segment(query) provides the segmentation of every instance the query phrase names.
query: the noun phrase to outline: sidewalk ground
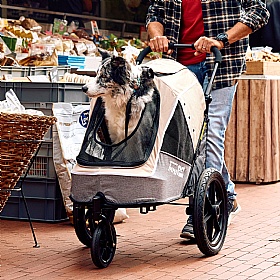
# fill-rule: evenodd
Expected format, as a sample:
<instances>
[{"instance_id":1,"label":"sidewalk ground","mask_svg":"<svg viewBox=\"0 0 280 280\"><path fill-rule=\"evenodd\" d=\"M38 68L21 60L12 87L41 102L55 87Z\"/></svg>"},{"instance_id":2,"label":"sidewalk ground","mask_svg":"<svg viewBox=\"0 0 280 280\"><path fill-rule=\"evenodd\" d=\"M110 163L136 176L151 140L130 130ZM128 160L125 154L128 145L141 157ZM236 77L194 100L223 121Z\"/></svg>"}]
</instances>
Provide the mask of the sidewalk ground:
<instances>
[{"instance_id":1,"label":"sidewalk ground","mask_svg":"<svg viewBox=\"0 0 280 280\"><path fill-rule=\"evenodd\" d=\"M237 184L238 200L242 207L242 210L229 227L225 243L220 253L212 257L204 257L195 244L191 244L182 240L179 236L181 230L186 220L184 206L165 205L158 207L156 211L144 215L139 213L139 209L128 209L129 218L122 223L115 225L117 233L117 248L115 256L109 267L105 269L96 269L92 262L89 249L84 247L78 240L75 234L73 226L68 221L59 223L33 223L40 248L33 248L34 243L28 222L5 220L0 220L0 252L1 256L0 279L7 280L15 279L26 280L38 279L43 280L77 280L98 279L115 280L119 279L126 280L155 280L218 279L242 280L247 279L260 279L275 280L280 279L280 183L266 185L244 184Z\"/></svg>"}]
</instances>

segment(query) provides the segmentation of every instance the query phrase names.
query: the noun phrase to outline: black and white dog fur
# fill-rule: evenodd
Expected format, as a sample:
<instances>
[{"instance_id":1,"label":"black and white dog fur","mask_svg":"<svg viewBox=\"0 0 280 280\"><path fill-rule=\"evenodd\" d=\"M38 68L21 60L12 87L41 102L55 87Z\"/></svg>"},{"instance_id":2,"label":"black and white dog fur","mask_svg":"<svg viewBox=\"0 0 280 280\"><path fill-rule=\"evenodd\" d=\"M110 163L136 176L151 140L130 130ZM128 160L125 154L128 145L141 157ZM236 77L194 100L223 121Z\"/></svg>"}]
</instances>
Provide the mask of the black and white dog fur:
<instances>
[{"instance_id":1,"label":"black and white dog fur","mask_svg":"<svg viewBox=\"0 0 280 280\"><path fill-rule=\"evenodd\" d=\"M122 57L112 55L106 51L99 50L102 56L102 61L99 67L94 81L84 85L82 89L89 97L94 98L101 96L105 107L105 116L110 137L113 144L119 143L121 141L128 135L132 133L136 127L146 103L151 102L155 87L154 81L153 80L154 74L151 68L139 65L133 65ZM127 114L127 107L129 103L131 107L129 117ZM126 125L127 117L129 118L126 132Z\"/></svg>"}]
</instances>

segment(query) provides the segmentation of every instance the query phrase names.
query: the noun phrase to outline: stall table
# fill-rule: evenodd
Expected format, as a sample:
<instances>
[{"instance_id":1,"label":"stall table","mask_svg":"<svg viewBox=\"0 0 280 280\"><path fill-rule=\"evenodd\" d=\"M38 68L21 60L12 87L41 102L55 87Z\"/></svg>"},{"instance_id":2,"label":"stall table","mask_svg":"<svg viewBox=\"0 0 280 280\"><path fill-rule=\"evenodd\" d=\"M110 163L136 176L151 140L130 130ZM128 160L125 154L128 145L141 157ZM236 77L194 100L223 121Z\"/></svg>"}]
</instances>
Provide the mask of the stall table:
<instances>
[{"instance_id":1,"label":"stall table","mask_svg":"<svg viewBox=\"0 0 280 280\"><path fill-rule=\"evenodd\" d=\"M235 97L230 122L226 133L225 150L225 160L233 181L240 182L268 183L280 180L280 86L280 76L250 75L242 75L238 81L237 91Z\"/></svg>"}]
</instances>

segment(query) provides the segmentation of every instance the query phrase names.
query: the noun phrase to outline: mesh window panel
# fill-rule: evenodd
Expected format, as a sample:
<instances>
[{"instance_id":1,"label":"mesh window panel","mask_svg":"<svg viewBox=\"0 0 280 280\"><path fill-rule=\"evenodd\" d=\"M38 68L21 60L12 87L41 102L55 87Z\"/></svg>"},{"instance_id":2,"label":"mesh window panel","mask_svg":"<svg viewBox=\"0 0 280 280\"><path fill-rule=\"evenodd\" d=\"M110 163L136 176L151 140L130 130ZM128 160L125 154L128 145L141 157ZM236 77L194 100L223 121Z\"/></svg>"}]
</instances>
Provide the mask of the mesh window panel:
<instances>
[{"instance_id":1,"label":"mesh window panel","mask_svg":"<svg viewBox=\"0 0 280 280\"><path fill-rule=\"evenodd\" d=\"M104 109L101 98L97 99L95 106L92 112L90 122L85 135L81 150L77 158L78 164L85 166L110 166L129 167L138 166L146 162L149 157L154 145L158 129L160 109L160 96L157 90L154 91L152 102L147 103L136 128L130 135L122 141L116 144L111 144L110 138L104 117Z\"/></svg>"},{"instance_id":2,"label":"mesh window panel","mask_svg":"<svg viewBox=\"0 0 280 280\"><path fill-rule=\"evenodd\" d=\"M194 152L193 145L191 137L181 104L178 101L175 111L169 124L163 140L163 145L161 150L178 158L191 164L193 160Z\"/></svg>"}]
</instances>

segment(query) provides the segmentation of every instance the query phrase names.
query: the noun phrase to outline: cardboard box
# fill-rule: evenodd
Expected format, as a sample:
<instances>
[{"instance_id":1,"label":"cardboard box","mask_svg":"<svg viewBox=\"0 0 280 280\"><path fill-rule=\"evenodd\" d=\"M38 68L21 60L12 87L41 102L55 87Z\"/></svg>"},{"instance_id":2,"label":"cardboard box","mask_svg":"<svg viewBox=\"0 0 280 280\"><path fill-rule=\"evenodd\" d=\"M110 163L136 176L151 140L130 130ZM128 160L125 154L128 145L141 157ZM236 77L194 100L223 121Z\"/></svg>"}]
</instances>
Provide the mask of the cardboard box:
<instances>
[{"instance_id":1,"label":"cardboard box","mask_svg":"<svg viewBox=\"0 0 280 280\"><path fill-rule=\"evenodd\" d=\"M248 75L279 75L280 73L280 62L275 62L263 61L265 62L257 61L247 61L246 64L247 69L245 74Z\"/></svg>"}]
</instances>

